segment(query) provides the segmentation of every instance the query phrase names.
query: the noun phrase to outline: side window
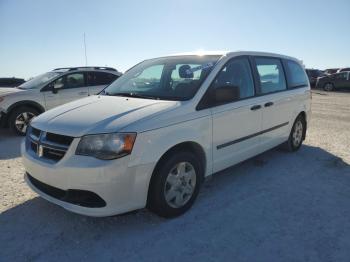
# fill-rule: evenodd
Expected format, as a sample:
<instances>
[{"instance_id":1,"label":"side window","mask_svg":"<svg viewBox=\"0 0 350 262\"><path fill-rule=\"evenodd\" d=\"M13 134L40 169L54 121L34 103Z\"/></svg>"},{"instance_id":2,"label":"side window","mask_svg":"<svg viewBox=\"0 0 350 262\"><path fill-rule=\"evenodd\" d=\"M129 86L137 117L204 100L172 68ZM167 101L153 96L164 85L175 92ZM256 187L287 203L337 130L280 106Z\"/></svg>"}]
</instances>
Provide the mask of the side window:
<instances>
[{"instance_id":1,"label":"side window","mask_svg":"<svg viewBox=\"0 0 350 262\"><path fill-rule=\"evenodd\" d=\"M338 79L342 80L346 80L347 78L347 72L342 72L344 73L340 73L336 74L335 78Z\"/></svg>"},{"instance_id":2,"label":"side window","mask_svg":"<svg viewBox=\"0 0 350 262\"><path fill-rule=\"evenodd\" d=\"M254 96L254 83L248 59L243 57L244 58L234 58L226 64L224 68L219 72L211 86L210 89L215 92L215 89L222 88L226 88L224 89L230 88L234 91L236 99L226 102L230 102L250 97ZM217 101L214 101L214 104L223 104Z\"/></svg>"},{"instance_id":3,"label":"side window","mask_svg":"<svg viewBox=\"0 0 350 262\"><path fill-rule=\"evenodd\" d=\"M307 77L304 72L303 68L296 62L291 60L284 60L284 64L286 69L286 73L288 85L289 88L294 88L308 85L308 81ZM317 71L315 70L312 75L313 77L317 77Z\"/></svg>"},{"instance_id":4,"label":"side window","mask_svg":"<svg viewBox=\"0 0 350 262\"><path fill-rule=\"evenodd\" d=\"M108 73L100 72L89 72L87 75L87 81L89 86L96 86L103 85L107 85L114 81L117 77L116 75Z\"/></svg>"},{"instance_id":5,"label":"side window","mask_svg":"<svg viewBox=\"0 0 350 262\"><path fill-rule=\"evenodd\" d=\"M260 80L261 93L263 94L272 93L277 91L286 90L286 83L285 79L282 65L279 59L273 58L262 58L256 57L255 60Z\"/></svg>"},{"instance_id":6,"label":"side window","mask_svg":"<svg viewBox=\"0 0 350 262\"><path fill-rule=\"evenodd\" d=\"M85 86L84 75L84 73L74 73L65 76L66 80L64 86L65 89L76 88Z\"/></svg>"},{"instance_id":7,"label":"side window","mask_svg":"<svg viewBox=\"0 0 350 262\"><path fill-rule=\"evenodd\" d=\"M59 86L64 87L65 81L65 76L61 77L57 79L53 82L52 86L55 85Z\"/></svg>"}]
</instances>

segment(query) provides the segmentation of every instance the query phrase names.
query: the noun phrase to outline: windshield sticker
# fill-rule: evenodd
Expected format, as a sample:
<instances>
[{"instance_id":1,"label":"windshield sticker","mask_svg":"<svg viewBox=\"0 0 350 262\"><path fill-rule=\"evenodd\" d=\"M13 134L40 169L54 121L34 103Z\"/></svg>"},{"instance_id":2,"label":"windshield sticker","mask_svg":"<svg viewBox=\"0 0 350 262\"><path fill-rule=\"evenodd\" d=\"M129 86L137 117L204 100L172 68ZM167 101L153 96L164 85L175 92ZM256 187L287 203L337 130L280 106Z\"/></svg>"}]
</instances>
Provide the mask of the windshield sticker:
<instances>
[{"instance_id":1,"label":"windshield sticker","mask_svg":"<svg viewBox=\"0 0 350 262\"><path fill-rule=\"evenodd\" d=\"M214 64L211 62L208 63L203 65L202 65L192 68L186 70L187 75L188 74L191 74L197 71L206 69L212 67Z\"/></svg>"}]
</instances>

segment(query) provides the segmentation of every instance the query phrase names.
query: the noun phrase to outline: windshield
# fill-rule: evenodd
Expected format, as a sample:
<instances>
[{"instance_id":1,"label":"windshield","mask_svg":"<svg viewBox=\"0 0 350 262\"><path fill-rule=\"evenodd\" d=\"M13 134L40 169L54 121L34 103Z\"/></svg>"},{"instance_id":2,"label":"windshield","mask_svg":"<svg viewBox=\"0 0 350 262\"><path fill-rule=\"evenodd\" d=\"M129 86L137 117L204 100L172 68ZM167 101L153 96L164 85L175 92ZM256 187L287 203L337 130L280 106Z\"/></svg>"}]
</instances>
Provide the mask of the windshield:
<instances>
[{"instance_id":1,"label":"windshield","mask_svg":"<svg viewBox=\"0 0 350 262\"><path fill-rule=\"evenodd\" d=\"M24 83L17 88L24 89L33 89L42 87L43 84L47 83L51 80L63 73L57 72L48 72L41 75L37 76L30 80Z\"/></svg>"},{"instance_id":2,"label":"windshield","mask_svg":"<svg viewBox=\"0 0 350 262\"><path fill-rule=\"evenodd\" d=\"M179 101L191 99L196 93L202 83L206 78L213 68L220 56L177 56L175 57L167 57L147 60L133 67L104 90L103 94L107 95L126 96L167 100L175 100Z\"/></svg>"}]
</instances>

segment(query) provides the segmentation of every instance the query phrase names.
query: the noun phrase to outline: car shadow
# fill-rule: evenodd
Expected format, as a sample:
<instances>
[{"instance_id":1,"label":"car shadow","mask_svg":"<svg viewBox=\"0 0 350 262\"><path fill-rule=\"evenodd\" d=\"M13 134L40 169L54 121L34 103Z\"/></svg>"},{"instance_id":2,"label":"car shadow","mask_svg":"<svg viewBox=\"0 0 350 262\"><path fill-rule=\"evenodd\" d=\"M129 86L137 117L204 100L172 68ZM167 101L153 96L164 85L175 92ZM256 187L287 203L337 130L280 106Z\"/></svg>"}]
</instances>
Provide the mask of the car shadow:
<instances>
[{"instance_id":1,"label":"car shadow","mask_svg":"<svg viewBox=\"0 0 350 262\"><path fill-rule=\"evenodd\" d=\"M21 136L16 135L13 133L8 129L4 129L0 128L0 159L10 159L20 157L21 153L20 152L20 147L21 143L24 138Z\"/></svg>"},{"instance_id":2,"label":"car shadow","mask_svg":"<svg viewBox=\"0 0 350 262\"><path fill-rule=\"evenodd\" d=\"M349 258L350 252L346 245L350 240L350 230L348 218L350 217L349 201L350 197L350 166L340 158L320 148L304 145L297 153L289 153L274 149L214 175L205 182L194 206L184 215L174 219L163 219L145 210L112 217L98 218L87 217L71 213L38 197L34 198L0 213L0 261L23 260L56 261L77 259L122 261L127 260L160 261L171 258L170 260L226 260L236 256L236 261L251 261L258 257L263 261L279 261L296 260L321 261L325 258L333 259L333 245L337 245L334 250L339 254L345 251Z\"/></svg>"}]
</instances>

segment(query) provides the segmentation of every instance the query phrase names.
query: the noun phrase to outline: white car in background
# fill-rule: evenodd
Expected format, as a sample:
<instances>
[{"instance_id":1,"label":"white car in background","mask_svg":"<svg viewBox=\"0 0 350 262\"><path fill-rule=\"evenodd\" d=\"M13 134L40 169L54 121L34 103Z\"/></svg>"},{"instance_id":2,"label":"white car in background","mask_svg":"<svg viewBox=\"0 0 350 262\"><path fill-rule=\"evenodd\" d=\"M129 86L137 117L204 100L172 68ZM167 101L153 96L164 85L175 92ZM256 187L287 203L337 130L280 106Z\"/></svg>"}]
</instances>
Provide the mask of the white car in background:
<instances>
[{"instance_id":1,"label":"white car in background","mask_svg":"<svg viewBox=\"0 0 350 262\"><path fill-rule=\"evenodd\" d=\"M36 77L22 84L16 88L0 88L0 126L9 126L16 134L25 135L28 124L33 117L38 115L43 112L60 105L98 93L122 74L115 69L108 67L72 67L70 68L59 68Z\"/></svg>"},{"instance_id":2,"label":"white car in background","mask_svg":"<svg viewBox=\"0 0 350 262\"><path fill-rule=\"evenodd\" d=\"M195 200L204 178L283 143L291 152L299 149L305 136L310 114L310 85L303 66L296 58L276 54L253 52L213 52L211 53L176 55L147 60L132 68L98 95L63 105L36 117L31 123L25 140L22 145L23 162L26 170L25 179L29 186L42 197L71 211L91 216L106 216L118 214L145 207L164 217L178 216L190 208Z\"/></svg>"}]
</instances>

